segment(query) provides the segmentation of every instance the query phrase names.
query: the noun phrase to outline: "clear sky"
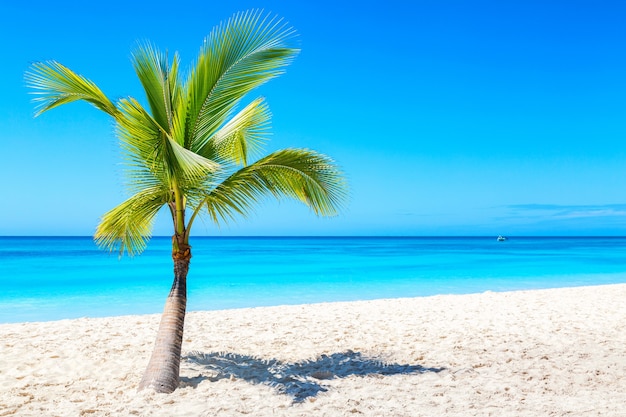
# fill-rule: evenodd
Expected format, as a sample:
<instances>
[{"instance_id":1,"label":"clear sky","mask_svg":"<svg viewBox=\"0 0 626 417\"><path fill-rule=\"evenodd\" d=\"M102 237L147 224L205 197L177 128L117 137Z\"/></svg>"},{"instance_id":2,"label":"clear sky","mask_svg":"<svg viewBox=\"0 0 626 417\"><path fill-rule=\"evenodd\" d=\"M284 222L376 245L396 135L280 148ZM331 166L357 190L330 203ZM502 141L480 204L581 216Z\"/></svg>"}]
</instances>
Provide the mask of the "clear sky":
<instances>
[{"instance_id":1,"label":"clear sky","mask_svg":"<svg viewBox=\"0 0 626 417\"><path fill-rule=\"evenodd\" d=\"M457 1L446 0L316 1L155 1L51 2L35 1L0 4L0 39L2 54L0 73L0 166L4 195L0 208L0 235L90 235L102 215L124 199L119 152L109 117L83 103L68 105L33 119L34 108L24 82L24 74L31 62L54 59L95 81L109 97L143 96L129 60L136 41L149 40L164 50L180 52L184 67L193 60L210 29L236 12L258 7L284 18L298 31L302 52L282 77L272 81L250 97L265 96L273 113L273 135L267 151L288 147L308 147L330 155L345 169L351 188L349 201L340 217L319 220L302 205L266 200L254 216L218 230L210 223L195 225L195 234L254 235L626 235L626 1L527 0ZM170 235L168 219L162 215L154 234Z\"/></svg>"}]
</instances>

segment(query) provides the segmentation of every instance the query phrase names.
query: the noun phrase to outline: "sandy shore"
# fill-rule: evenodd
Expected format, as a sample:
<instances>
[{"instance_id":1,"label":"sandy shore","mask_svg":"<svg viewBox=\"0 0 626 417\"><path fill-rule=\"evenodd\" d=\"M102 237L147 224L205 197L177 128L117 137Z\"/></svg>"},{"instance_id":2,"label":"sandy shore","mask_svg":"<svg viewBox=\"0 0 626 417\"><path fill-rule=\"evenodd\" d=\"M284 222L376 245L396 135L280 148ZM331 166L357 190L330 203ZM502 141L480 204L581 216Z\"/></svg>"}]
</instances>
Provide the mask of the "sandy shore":
<instances>
[{"instance_id":1,"label":"sandy shore","mask_svg":"<svg viewBox=\"0 0 626 417\"><path fill-rule=\"evenodd\" d=\"M180 388L171 395L135 391L150 354L160 316L154 315L0 325L0 416L359 416L626 416L626 284L582 288L307 305L188 313L185 333Z\"/></svg>"}]
</instances>

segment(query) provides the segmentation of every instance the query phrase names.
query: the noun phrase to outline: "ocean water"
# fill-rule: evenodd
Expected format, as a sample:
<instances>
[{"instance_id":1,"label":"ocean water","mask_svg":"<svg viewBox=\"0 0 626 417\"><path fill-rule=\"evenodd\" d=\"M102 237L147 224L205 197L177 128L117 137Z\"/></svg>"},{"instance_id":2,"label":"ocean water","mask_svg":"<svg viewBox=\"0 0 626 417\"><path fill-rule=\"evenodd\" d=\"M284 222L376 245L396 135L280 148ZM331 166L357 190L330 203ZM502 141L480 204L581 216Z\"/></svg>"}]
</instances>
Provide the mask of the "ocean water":
<instances>
[{"instance_id":1,"label":"ocean water","mask_svg":"<svg viewBox=\"0 0 626 417\"><path fill-rule=\"evenodd\" d=\"M193 254L188 280L188 311L276 305L454 294L606 284L626 282L626 238L616 237L551 238L514 237L499 243L494 237L266 237L198 237L192 240ZM0 323L135 314L160 313L172 282L171 238L153 237L146 252L132 259L99 250L90 237L0 237Z\"/></svg>"}]
</instances>

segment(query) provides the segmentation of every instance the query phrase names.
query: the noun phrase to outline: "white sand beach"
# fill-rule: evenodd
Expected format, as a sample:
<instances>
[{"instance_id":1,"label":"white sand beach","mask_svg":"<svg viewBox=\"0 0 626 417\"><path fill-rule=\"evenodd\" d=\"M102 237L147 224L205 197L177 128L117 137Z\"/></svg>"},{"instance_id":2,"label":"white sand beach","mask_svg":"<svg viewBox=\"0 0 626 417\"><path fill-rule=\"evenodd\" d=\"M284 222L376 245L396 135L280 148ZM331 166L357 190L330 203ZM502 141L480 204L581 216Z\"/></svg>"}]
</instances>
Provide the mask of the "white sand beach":
<instances>
[{"instance_id":1,"label":"white sand beach","mask_svg":"<svg viewBox=\"0 0 626 417\"><path fill-rule=\"evenodd\" d=\"M353 302L188 313L184 341L180 388L171 395L135 391L154 343L159 315L118 317L0 325L0 416L441 416L625 416L626 408L626 284L595 287Z\"/></svg>"}]
</instances>

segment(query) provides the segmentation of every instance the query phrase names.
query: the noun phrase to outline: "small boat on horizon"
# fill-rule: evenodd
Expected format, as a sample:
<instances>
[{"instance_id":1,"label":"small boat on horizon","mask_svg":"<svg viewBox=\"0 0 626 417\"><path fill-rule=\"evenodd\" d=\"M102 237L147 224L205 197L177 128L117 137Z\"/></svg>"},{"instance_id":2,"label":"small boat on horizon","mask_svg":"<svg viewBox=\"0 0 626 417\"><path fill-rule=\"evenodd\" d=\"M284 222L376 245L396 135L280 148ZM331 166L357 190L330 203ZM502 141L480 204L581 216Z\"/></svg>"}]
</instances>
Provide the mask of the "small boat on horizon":
<instances>
[{"instance_id":1,"label":"small boat on horizon","mask_svg":"<svg viewBox=\"0 0 626 417\"><path fill-rule=\"evenodd\" d=\"M500 236L497 237L497 241L502 242L500 241L505 241L508 239L505 237L500 235Z\"/></svg>"}]
</instances>

